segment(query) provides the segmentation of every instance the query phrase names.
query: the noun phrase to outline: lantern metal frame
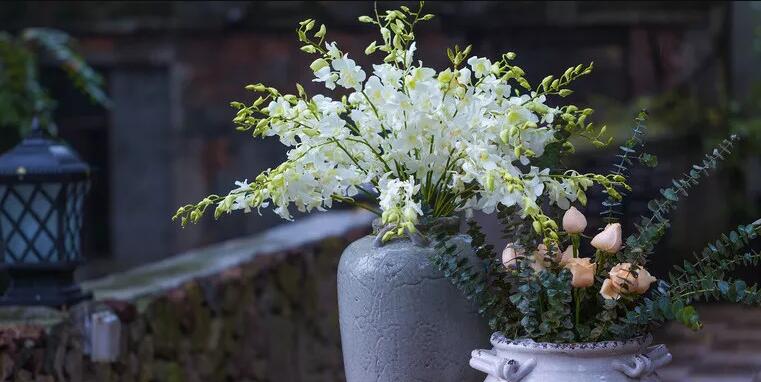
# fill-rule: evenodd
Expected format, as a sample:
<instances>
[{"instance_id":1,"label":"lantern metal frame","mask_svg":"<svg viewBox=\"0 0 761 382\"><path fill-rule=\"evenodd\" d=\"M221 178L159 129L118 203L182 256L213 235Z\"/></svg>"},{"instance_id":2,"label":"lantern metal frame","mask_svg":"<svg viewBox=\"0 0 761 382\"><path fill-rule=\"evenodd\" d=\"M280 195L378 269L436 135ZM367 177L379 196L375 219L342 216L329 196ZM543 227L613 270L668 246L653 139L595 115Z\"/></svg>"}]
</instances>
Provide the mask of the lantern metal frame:
<instances>
[{"instance_id":1,"label":"lantern metal frame","mask_svg":"<svg viewBox=\"0 0 761 382\"><path fill-rule=\"evenodd\" d=\"M81 204L77 206L69 205L74 201L82 204L89 187L89 166L79 158L73 150L49 138L34 121L32 130L19 145L0 157L0 221L0 259L0 267L7 272L10 282L6 291L0 298L0 305L36 305L59 306L71 305L91 297L90 293L85 292L74 282L74 271L82 262L80 233L82 220ZM15 218L4 208L11 197L21 205L21 211ZM35 245L35 241L45 234L53 245L44 254ZM37 229L31 236L26 234L22 225L29 218L33 219ZM49 205L47 210L41 213L32 208L38 197L43 199ZM7 244L12 240L24 242L22 253L12 252ZM56 195L50 195L45 189L45 185L59 185ZM20 195L19 186L32 186L30 195ZM55 232L51 232L49 226L50 219L56 219Z\"/></svg>"}]
</instances>

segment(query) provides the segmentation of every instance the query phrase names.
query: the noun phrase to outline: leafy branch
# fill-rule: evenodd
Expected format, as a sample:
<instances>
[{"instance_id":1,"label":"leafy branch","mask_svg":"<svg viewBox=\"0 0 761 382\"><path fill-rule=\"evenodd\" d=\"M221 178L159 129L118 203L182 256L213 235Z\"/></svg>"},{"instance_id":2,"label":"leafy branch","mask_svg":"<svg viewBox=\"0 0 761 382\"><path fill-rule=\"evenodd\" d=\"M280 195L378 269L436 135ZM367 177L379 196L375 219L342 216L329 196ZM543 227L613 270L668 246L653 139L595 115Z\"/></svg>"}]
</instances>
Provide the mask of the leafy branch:
<instances>
[{"instance_id":1,"label":"leafy branch","mask_svg":"<svg viewBox=\"0 0 761 382\"><path fill-rule=\"evenodd\" d=\"M761 305L761 293L757 284L749 286L744 280L728 276L728 274L741 266L758 266L761 261L761 253L753 250L743 251L748 245L761 234L761 218L753 223L739 226L734 230L722 235L719 239L707 245L693 261L686 261L668 276L670 283L661 282L651 298L646 298L637 306L631 310L616 325L614 331L620 335L627 333L643 333L669 320L675 320L693 329L698 329L702 326L697 312L690 304L697 301L721 300L749 305Z\"/></svg>"},{"instance_id":2,"label":"leafy branch","mask_svg":"<svg viewBox=\"0 0 761 382\"><path fill-rule=\"evenodd\" d=\"M447 235L443 233L436 237L436 241L434 254L430 260L467 298L478 306L479 314L489 319L489 325L494 330L499 330L506 334L517 332L520 314L504 296L508 296L512 287L506 278L507 273L494 251L494 247L486 243L486 238L477 222L470 220L468 232L472 240L471 244L476 258L470 259L449 240Z\"/></svg>"},{"instance_id":3,"label":"leafy branch","mask_svg":"<svg viewBox=\"0 0 761 382\"><path fill-rule=\"evenodd\" d=\"M680 196L685 197L689 195L689 190L699 184L701 179L709 175L711 170L715 170L720 162L725 159L725 156L731 154L731 149L735 142L740 139L735 135L723 140L711 153L706 154L701 164L693 165L691 170L679 178L672 180L671 186L660 190L661 197L651 200L647 205L651 213L650 217L643 217L640 223L635 225L637 231L625 239L627 248L619 254L617 259L621 262L629 262L641 265L645 263L646 256L652 253L655 246L665 234L667 229L670 225L669 215L677 206Z\"/></svg>"},{"instance_id":4,"label":"leafy branch","mask_svg":"<svg viewBox=\"0 0 761 382\"><path fill-rule=\"evenodd\" d=\"M41 119L43 126L48 126L56 103L50 97L47 90L40 84L38 66L40 59L47 59L59 66L66 72L75 87L90 98L93 102L104 107L111 107L111 101L103 90L104 84L102 77L83 60L74 50L74 40L64 32L48 28L31 28L23 30L17 38L5 32L0 32L0 127L11 127L17 129L19 136L30 124L35 115Z\"/></svg>"},{"instance_id":5,"label":"leafy branch","mask_svg":"<svg viewBox=\"0 0 761 382\"><path fill-rule=\"evenodd\" d=\"M683 266L676 266L677 272L670 275L671 293L681 298L693 299L711 297L710 293L714 293L713 297L719 298L721 293L725 293L728 287L723 280L727 273L733 271L739 266L754 266L758 264L760 254L752 250L748 252L742 253L743 248L747 247L753 239L757 238L761 229L761 219L749 225L741 225L728 234L724 234L717 240L707 245L699 255L695 253L695 262L684 261ZM695 293L698 289L701 293Z\"/></svg>"},{"instance_id":6,"label":"leafy branch","mask_svg":"<svg viewBox=\"0 0 761 382\"><path fill-rule=\"evenodd\" d=\"M63 68L77 89L88 96L94 102L105 107L112 107L112 102L104 91L104 80L94 69L87 65L83 58L73 49L74 41L68 34L58 30L47 28L31 28L25 30L21 36L22 40L31 46L39 48L41 53L46 54L57 64Z\"/></svg>"},{"instance_id":7,"label":"leafy branch","mask_svg":"<svg viewBox=\"0 0 761 382\"><path fill-rule=\"evenodd\" d=\"M619 147L620 152L616 156L620 160L612 166L614 167L610 174L627 177L633 163L632 159L638 157L641 163L648 164L649 167L654 167L657 163L657 159L653 156L643 152L638 154L638 149L644 148L644 136L646 132L647 111L642 110L635 119L636 124L632 131L632 135L623 145ZM621 200L609 195L602 204L604 209L600 214L604 216L603 220L607 223L615 223L623 213L618 209L622 205ZM622 197L627 194L621 194Z\"/></svg>"}]
</instances>

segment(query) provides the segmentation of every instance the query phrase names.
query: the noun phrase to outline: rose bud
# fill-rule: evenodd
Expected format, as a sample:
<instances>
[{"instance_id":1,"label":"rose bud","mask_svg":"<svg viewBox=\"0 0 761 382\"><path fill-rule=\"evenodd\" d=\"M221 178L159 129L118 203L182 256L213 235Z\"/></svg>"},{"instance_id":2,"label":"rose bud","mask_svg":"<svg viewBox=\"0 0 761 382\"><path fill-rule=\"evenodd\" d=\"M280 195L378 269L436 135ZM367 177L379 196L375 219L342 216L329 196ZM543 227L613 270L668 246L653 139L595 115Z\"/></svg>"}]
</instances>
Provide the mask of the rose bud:
<instances>
[{"instance_id":1,"label":"rose bud","mask_svg":"<svg viewBox=\"0 0 761 382\"><path fill-rule=\"evenodd\" d=\"M622 248L622 231L620 223L615 223L611 224L608 224L605 229L594 237L591 242L592 246L601 251L608 253L616 253Z\"/></svg>"},{"instance_id":2,"label":"rose bud","mask_svg":"<svg viewBox=\"0 0 761 382\"><path fill-rule=\"evenodd\" d=\"M587 225L587 221L584 215L574 207L572 205L564 214L562 221L563 230L570 234L577 234L582 233L585 229Z\"/></svg>"},{"instance_id":3,"label":"rose bud","mask_svg":"<svg viewBox=\"0 0 761 382\"><path fill-rule=\"evenodd\" d=\"M502 263L505 267L510 268L516 268L518 259L523 256L523 250L516 249L514 244L510 242L505 248L502 253Z\"/></svg>"}]
</instances>

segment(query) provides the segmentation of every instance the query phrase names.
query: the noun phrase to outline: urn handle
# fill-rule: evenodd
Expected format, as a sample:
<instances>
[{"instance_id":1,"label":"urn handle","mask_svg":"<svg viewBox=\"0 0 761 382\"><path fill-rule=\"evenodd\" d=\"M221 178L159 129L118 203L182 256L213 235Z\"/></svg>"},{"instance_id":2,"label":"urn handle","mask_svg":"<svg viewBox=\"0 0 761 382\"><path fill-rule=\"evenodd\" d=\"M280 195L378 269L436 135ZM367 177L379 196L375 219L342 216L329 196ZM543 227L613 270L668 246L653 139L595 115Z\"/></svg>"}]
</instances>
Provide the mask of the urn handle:
<instances>
[{"instance_id":1,"label":"urn handle","mask_svg":"<svg viewBox=\"0 0 761 382\"><path fill-rule=\"evenodd\" d=\"M493 350L478 349L472 352L470 362L470 366L491 376L496 378L501 382L519 382L535 368L536 364L536 360L532 358L522 363L515 360L502 358Z\"/></svg>"},{"instance_id":2,"label":"urn handle","mask_svg":"<svg viewBox=\"0 0 761 382\"><path fill-rule=\"evenodd\" d=\"M632 356L627 360L617 360L612 362L612 367L631 378L638 378L645 382L655 382L659 381L656 371L659 368L667 364L672 360L672 356L665 345L657 345L648 348L646 353Z\"/></svg>"}]
</instances>

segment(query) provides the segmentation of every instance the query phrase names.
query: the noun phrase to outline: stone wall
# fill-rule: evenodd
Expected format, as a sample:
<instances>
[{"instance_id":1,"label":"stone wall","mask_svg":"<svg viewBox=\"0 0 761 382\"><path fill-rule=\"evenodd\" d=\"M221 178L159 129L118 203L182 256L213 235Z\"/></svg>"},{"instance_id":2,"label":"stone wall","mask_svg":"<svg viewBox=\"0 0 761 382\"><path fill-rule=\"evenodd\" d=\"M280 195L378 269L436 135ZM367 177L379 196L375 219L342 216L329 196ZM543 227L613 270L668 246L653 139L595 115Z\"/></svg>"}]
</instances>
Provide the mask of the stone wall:
<instances>
[{"instance_id":1,"label":"stone wall","mask_svg":"<svg viewBox=\"0 0 761 382\"><path fill-rule=\"evenodd\" d=\"M337 313L335 274L340 254L346 245L369 231L370 216L357 212L335 212L308 217L299 222L273 229L255 237L236 240L184 254L164 261L83 284L84 288L94 293L94 301L76 306L66 313L44 308L4 308L0 310L0 381L194 382L199 381L342 381L343 371ZM88 334L82 319L99 310L110 310L118 315L121 325L120 353L114 362L93 362L88 355Z\"/></svg>"}]
</instances>

